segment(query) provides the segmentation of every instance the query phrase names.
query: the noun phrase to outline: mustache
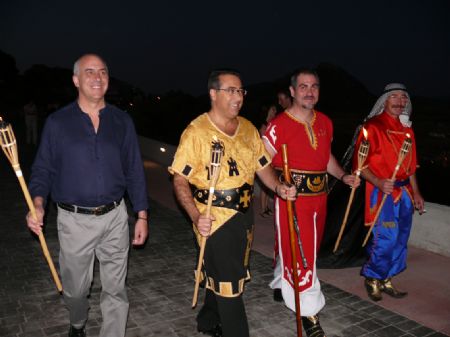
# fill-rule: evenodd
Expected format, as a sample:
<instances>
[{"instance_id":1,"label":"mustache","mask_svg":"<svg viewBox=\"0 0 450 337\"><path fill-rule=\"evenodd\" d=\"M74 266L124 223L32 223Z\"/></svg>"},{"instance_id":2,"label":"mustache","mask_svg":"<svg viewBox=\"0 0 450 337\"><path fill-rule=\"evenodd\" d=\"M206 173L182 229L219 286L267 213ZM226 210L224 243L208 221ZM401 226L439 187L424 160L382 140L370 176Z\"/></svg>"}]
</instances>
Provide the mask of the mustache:
<instances>
[{"instance_id":1,"label":"mustache","mask_svg":"<svg viewBox=\"0 0 450 337\"><path fill-rule=\"evenodd\" d=\"M399 108L404 109L405 107L405 105L398 104L396 105L391 106L394 108Z\"/></svg>"}]
</instances>

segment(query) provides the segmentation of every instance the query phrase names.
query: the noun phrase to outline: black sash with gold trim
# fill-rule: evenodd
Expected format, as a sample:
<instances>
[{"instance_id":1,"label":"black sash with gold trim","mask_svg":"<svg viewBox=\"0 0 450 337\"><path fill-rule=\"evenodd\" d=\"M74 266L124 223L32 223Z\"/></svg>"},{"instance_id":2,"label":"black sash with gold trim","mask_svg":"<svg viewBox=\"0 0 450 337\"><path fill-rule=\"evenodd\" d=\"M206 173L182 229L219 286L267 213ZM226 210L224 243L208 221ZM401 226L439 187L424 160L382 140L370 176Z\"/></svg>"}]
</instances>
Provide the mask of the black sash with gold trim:
<instances>
[{"instance_id":1,"label":"black sash with gold trim","mask_svg":"<svg viewBox=\"0 0 450 337\"><path fill-rule=\"evenodd\" d=\"M298 195L306 195L304 196L313 195L320 195L328 192L328 177L326 172L322 171L307 171L291 169L290 170L293 184L296 186ZM282 172L280 174L280 181L284 181L284 178ZM281 170L278 167L277 170Z\"/></svg>"},{"instance_id":2,"label":"black sash with gold trim","mask_svg":"<svg viewBox=\"0 0 450 337\"><path fill-rule=\"evenodd\" d=\"M248 210L253 196L253 186L247 183L239 187L225 190L215 190L214 193L212 205L216 207L223 207L235 210L244 213ZM195 199L203 204L207 204L209 193L209 189L199 189L194 186L194 190L193 194Z\"/></svg>"}]
</instances>

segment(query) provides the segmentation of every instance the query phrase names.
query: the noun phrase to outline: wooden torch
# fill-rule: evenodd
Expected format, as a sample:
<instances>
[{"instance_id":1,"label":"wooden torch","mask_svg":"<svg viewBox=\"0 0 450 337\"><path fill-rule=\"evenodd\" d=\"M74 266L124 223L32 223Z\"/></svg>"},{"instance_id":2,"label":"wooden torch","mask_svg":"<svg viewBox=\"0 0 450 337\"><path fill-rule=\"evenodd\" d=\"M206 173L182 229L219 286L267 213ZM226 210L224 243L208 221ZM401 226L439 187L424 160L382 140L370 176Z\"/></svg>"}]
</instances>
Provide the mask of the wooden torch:
<instances>
[{"instance_id":1,"label":"wooden torch","mask_svg":"<svg viewBox=\"0 0 450 337\"><path fill-rule=\"evenodd\" d=\"M208 218L211 214L211 209L214 195L215 187L219 177L220 173L221 162L224 152L224 147L223 143L214 136L211 149L211 156L209 170L209 175L210 179L208 199L207 202L206 215ZM197 303L199 286L200 282L201 274L201 270L203 262L204 255L207 238L205 236L201 236L200 249L196 271L195 275L195 279L196 277L194 291L192 302L192 308L196 308L195 307Z\"/></svg>"},{"instance_id":2,"label":"wooden torch","mask_svg":"<svg viewBox=\"0 0 450 337\"><path fill-rule=\"evenodd\" d=\"M364 138L361 142L358 151L358 165L357 169L355 173L358 179L359 179L362 170L369 151L370 145L367 139L367 131L363 126L363 132ZM353 200L355 194L356 188L352 187L344 217L340 229L333 251L334 254L339 246L346 225Z\"/></svg>"},{"instance_id":3,"label":"wooden torch","mask_svg":"<svg viewBox=\"0 0 450 337\"><path fill-rule=\"evenodd\" d=\"M0 116L0 143L3 151L11 164L13 169L15 172L18 179L24 195L32 217L37 221L37 214L26 184L21 170L18 156L17 143L12 127L9 123L4 122ZM50 268L50 270L57 288L59 292L62 292L62 285L52 260L42 231L41 231L38 236L45 257Z\"/></svg>"},{"instance_id":4,"label":"wooden torch","mask_svg":"<svg viewBox=\"0 0 450 337\"><path fill-rule=\"evenodd\" d=\"M409 152L412 146L412 141L410 135L407 133L404 141L398 155L398 160L392 175L391 178L392 182L394 180L401 165L406 156ZM376 223L380 214L386 199L387 195L388 194L384 194L382 200L372 223L370 227L363 243L362 246L363 247L365 246L369 238L374 226Z\"/></svg>"}]
</instances>

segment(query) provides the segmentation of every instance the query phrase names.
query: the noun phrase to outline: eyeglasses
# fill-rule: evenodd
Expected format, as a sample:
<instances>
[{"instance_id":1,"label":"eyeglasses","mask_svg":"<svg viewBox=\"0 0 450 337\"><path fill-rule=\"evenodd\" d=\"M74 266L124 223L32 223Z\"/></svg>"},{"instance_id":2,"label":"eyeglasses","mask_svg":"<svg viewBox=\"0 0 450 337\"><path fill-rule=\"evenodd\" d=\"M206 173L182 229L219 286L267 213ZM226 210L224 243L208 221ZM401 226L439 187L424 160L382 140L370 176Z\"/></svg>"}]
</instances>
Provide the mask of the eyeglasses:
<instances>
[{"instance_id":1,"label":"eyeglasses","mask_svg":"<svg viewBox=\"0 0 450 337\"><path fill-rule=\"evenodd\" d=\"M233 87L227 87L229 88L224 88L214 89L218 91L220 91L221 90L226 92L230 95L238 94L244 96L247 94L247 90L239 88Z\"/></svg>"}]
</instances>

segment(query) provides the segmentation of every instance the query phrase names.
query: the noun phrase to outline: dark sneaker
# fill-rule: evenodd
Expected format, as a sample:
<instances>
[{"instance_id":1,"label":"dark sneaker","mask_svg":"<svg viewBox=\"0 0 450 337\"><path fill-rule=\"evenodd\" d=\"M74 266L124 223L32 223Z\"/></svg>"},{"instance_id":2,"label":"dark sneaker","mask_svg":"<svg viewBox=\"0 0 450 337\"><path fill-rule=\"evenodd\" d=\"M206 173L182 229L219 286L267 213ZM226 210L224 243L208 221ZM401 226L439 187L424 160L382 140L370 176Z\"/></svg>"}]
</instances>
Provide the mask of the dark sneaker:
<instances>
[{"instance_id":1,"label":"dark sneaker","mask_svg":"<svg viewBox=\"0 0 450 337\"><path fill-rule=\"evenodd\" d=\"M272 211L268 208L266 208L262 213L261 211L260 215L265 218L268 217L272 215Z\"/></svg>"},{"instance_id":2,"label":"dark sneaker","mask_svg":"<svg viewBox=\"0 0 450 337\"><path fill-rule=\"evenodd\" d=\"M282 292L281 289L277 288L276 287L273 291L273 297L274 301L278 302L282 302L283 300Z\"/></svg>"},{"instance_id":3,"label":"dark sneaker","mask_svg":"<svg viewBox=\"0 0 450 337\"><path fill-rule=\"evenodd\" d=\"M85 327L78 329L74 327L71 325L69 330L68 337L86 337Z\"/></svg>"},{"instance_id":4,"label":"dark sneaker","mask_svg":"<svg viewBox=\"0 0 450 337\"><path fill-rule=\"evenodd\" d=\"M197 330L200 332L206 335L216 337L222 337L222 331L220 323L213 328L209 330Z\"/></svg>"},{"instance_id":5,"label":"dark sneaker","mask_svg":"<svg viewBox=\"0 0 450 337\"><path fill-rule=\"evenodd\" d=\"M318 314L314 316L307 316L309 317L302 316L302 321L303 329L305 330L307 337L326 337L324 332L320 325Z\"/></svg>"}]
</instances>

